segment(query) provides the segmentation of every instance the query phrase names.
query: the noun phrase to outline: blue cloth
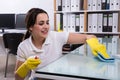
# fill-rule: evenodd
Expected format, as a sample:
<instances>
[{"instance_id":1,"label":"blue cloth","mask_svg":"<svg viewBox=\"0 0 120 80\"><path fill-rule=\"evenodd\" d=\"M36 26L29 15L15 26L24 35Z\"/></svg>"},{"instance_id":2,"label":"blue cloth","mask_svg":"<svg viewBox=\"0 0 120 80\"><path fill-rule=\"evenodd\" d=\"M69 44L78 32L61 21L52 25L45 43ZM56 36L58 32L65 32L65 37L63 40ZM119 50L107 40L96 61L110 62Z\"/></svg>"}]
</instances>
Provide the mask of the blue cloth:
<instances>
[{"instance_id":1,"label":"blue cloth","mask_svg":"<svg viewBox=\"0 0 120 80\"><path fill-rule=\"evenodd\" d=\"M116 59L112 57L108 58L104 58L100 53L98 53L98 57L101 61L106 62L114 62L115 60Z\"/></svg>"}]
</instances>

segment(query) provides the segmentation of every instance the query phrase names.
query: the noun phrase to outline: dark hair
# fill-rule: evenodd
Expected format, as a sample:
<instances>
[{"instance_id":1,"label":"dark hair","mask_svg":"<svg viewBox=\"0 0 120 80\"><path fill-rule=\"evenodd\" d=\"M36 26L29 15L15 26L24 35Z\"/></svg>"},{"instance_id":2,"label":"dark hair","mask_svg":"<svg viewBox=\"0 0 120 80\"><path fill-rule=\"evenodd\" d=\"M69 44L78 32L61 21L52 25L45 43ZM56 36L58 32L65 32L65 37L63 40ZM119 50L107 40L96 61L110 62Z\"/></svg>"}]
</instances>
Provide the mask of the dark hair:
<instances>
[{"instance_id":1,"label":"dark hair","mask_svg":"<svg viewBox=\"0 0 120 80\"><path fill-rule=\"evenodd\" d=\"M29 28L35 24L37 15L41 13L46 13L48 16L47 12L42 9L38 8L33 8L31 9L27 12L25 20L27 31L24 37L24 39L27 39L31 34L29 30Z\"/></svg>"}]
</instances>

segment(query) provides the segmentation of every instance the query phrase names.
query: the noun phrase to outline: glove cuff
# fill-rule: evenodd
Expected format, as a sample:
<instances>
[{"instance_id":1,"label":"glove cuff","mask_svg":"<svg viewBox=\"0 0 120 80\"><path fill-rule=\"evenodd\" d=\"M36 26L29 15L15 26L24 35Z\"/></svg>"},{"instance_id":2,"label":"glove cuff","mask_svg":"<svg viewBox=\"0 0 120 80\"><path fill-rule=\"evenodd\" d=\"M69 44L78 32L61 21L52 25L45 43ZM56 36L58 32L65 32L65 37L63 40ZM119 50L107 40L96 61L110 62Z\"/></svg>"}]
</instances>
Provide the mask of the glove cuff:
<instances>
[{"instance_id":1,"label":"glove cuff","mask_svg":"<svg viewBox=\"0 0 120 80\"><path fill-rule=\"evenodd\" d=\"M91 39L87 39L86 41L88 45L93 46L95 46L93 44L97 45L98 43L99 45L99 42L97 38L89 38Z\"/></svg>"},{"instance_id":2,"label":"glove cuff","mask_svg":"<svg viewBox=\"0 0 120 80\"><path fill-rule=\"evenodd\" d=\"M17 70L16 72L19 76L23 78L27 76L27 74L30 70L24 62Z\"/></svg>"},{"instance_id":3,"label":"glove cuff","mask_svg":"<svg viewBox=\"0 0 120 80\"><path fill-rule=\"evenodd\" d=\"M95 43L99 43L99 42L97 38L89 38L91 39L87 39L86 42L89 43L94 42Z\"/></svg>"}]
</instances>

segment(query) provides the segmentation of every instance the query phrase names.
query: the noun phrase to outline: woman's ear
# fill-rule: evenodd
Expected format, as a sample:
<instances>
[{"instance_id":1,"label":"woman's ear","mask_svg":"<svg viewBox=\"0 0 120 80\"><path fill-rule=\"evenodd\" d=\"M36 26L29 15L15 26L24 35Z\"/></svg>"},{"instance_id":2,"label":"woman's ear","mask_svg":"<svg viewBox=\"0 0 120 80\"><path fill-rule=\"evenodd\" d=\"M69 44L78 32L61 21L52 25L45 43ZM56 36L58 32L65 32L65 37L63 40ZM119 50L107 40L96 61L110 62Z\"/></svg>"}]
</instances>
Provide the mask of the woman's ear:
<instances>
[{"instance_id":1,"label":"woman's ear","mask_svg":"<svg viewBox=\"0 0 120 80\"><path fill-rule=\"evenodd\" d=\"M32 27L31 28L30 26L29 31L32 32Z\"/></svg>"}]
</instances>

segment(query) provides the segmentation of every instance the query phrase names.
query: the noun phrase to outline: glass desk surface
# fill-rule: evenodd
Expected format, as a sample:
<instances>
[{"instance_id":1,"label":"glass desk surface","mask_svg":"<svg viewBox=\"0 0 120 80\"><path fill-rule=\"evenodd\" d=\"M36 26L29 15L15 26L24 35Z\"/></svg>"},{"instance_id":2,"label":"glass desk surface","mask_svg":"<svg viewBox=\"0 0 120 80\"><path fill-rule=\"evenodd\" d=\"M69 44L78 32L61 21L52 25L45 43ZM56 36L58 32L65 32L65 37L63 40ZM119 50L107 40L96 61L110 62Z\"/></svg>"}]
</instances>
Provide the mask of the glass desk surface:
<instances>
[{"instance_id":1,"label":"glass desk surface","mask_svg":"<svg viewBox=\"0 0 120 80\"><path fill-rule=\"evenodd\" d=\"M37 70L36 73L43 74L47 74L61 76L72 77L77 78L92 79L105 79L120 80L120 59L115 59L115 62L111 63L103 62L100 61L96 58L95 57L81 56L69 53L70 54L67 54L59 59L40 69Z\"/></svg>"}]
</instances>

